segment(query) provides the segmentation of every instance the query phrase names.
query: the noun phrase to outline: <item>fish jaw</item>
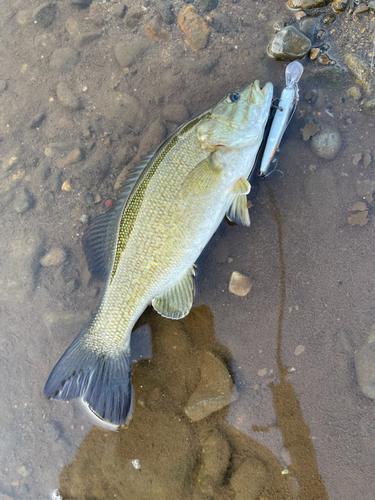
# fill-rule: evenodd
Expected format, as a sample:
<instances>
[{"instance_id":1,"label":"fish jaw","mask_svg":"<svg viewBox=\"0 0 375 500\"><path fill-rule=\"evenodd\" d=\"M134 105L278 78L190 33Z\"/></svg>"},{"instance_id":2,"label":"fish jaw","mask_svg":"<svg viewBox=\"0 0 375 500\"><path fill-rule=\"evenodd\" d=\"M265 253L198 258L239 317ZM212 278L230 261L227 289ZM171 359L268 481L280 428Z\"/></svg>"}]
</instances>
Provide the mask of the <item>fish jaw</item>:
<instances>
[{"instance_id":1,"label":"fish jaw","mask_svg":"<svg viewBox=\"0 0 375 500\"><path fill-rule=\"evenodd\" d=\"M269 81L261 90L258 79L256 81L241 91L236 93L238 97L236 101L232 102L231 97L233 93L229 94L214 108L211 113L197 128L197 138L202 148L206 150L211 151L224 147L232 149L243 148L260 144L263 136L265 126L268 118L273 95L273 85Z\"/></svg>"}]
</instances>

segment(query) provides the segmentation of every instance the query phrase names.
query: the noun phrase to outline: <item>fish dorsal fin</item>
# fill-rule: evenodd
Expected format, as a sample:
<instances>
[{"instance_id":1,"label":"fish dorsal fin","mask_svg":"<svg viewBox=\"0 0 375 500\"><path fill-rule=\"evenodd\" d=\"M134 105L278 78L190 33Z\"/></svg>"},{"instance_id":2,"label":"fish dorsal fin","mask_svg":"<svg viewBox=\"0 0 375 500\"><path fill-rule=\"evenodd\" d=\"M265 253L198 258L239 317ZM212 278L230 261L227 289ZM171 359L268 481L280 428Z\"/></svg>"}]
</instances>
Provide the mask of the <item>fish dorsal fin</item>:
<instances>
[{"instance_id":1,"label":"fish dorsal fin","mask_svg":"<svg viewBox=\"0 0 375 500\"><path fill-rule=\"evenodd\" d=\"M194 264L185 274L183 278L162 295L153 299L152 304L155 310L164 317L174 319L180 319L187 315L192 307L194 295L194 282L193 277L195 274Z\"/></svg>"},{"instance_id":2,"label":"fish dorsal fin","mask_svg":"<svg viewBox=\"0 0 375 500\"><path fill-rule=\"evenodd\" d=\"M226 215L229 220L237 224L246 226L250 226L250 219L247 204L247 194L251 191L251 186L247 180L241 177L232 187L229 192L234 194L234 197L230 207Z\"/></svg>"},{"instance_id":3,"label":"fish dorsal fin","mask_svg":"<svg viewBox=\"0 0 375 500\"><path fill-rule=\"evenodd\" d=\"M95 218L85 231L82 238L82 243L88 266L90 273L97 278L103 281L107 278L111 270L114 260L121 218L124 211L133 191L146 168L152 155L148 155L133 167L129 171L122 187L120 195L115 204L114 208Z\"/></svg>"}]
</instances>

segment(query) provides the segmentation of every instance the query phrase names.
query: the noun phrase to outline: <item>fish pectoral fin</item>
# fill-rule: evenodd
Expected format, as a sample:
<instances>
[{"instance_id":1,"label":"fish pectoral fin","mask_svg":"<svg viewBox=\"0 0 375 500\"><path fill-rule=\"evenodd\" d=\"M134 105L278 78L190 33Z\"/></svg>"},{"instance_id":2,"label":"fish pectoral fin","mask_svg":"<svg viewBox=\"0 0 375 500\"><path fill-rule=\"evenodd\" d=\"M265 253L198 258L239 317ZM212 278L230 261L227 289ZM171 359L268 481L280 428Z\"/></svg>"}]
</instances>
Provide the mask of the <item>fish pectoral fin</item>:
<instances>
[{"instance_id":1,"label":"fish pectoral fin","mask_svg":"<svg viewBox=\"0 0 375 500\"><path fill-rule=\"evenodd\" d=\"M241 177L234 185L229 191L234 194L234 198L230 207L226 214L227 218L231 221L237 224L246 226L250 226L250 219L247 204L247 194L251 191L251 186L247 180Z\"/></svg>"},{"instance_id":2,"label":"fish pectoral fin","mask_svg":"<svg viewBox=\"0 0 375 500\"><path fill-rule=\"evenodd\" d=\"M182 186L182 192L187 192L191 194L200 194L214 190L220 180L222 173L220 166L216 164L212 154L200 162L187 176Z\"/></svg>"},{"instance_id":3,"label":"fish pectoral fin","mask_svg":"<svg viewBox=\"0 0 375 500\"><path fill-rule=\"evenodd\" d=\"M152 301L152 305L157 312L164 317L172 319L180 319L187 315L192 307L194 296L194 282L193 277L195 274L194 265L187 272L182 279L161 296L155 297Z\"/></svg>"}]
</instances>

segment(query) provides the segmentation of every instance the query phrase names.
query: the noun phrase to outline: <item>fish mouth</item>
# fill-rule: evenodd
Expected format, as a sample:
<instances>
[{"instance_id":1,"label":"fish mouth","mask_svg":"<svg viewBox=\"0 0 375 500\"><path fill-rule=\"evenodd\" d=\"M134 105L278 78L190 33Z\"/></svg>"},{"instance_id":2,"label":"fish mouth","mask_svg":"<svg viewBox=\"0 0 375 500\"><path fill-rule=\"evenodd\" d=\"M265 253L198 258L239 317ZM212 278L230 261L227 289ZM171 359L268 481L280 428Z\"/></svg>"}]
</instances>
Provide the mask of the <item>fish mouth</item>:
<instances>
[{"instance_id":1,"label":"fish mouth","mask_svg":"<svg viewBox=\"0 0 375 500\"><path fill-rule=\"evenodd\" d=\"M248 102L251 104L258 106L262 106L266 103L267 97L270 87L272 84L270 82L266 83L263 87L260 87L260 85L259 80L255 80L253 84L252 85L251 90L248 97Z\"/></svg>"}]
</instances>

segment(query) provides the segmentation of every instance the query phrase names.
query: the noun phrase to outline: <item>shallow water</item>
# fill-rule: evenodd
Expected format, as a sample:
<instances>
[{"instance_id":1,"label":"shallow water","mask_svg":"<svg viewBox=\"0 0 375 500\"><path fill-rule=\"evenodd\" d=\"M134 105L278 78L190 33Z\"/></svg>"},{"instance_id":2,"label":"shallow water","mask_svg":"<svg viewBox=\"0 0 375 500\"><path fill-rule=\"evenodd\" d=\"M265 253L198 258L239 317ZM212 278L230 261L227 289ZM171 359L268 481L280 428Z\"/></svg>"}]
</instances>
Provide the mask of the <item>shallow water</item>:
<instances>
[{"instance_id":1,"label":"shallow water","mask_svg":"<svg viewBox=\"0 0 375 500\"><path fill-rule=\"evenodd\" d=\"M372 499L375 486L373 467L375 456L374 402L361 393L357 381L353 355L364 346L375 324L374 208L371 194L375 189L374 160L365 168L363 159L367 151L374 157L374 116L362 113L362 104L347 97L347 89L355 84L346 69L343 81L327 85L314 75L320 63L310 61L300 82L301 100L281 147L277 172L261 182L250 211L251 227L243 228L224 222L198 262L197 297L190 316L178 322L164 319L148 309L139 321L151 325L152 359L141 361L134 366L135 412L129 428L114 432L95 426L79 402L54 402L43 399L43 386L57 359L96 309L103 285L89 276L80 243L87 219L105 211L105 201L116 197L115 182L123 167L157 146L164 131L171 132L179 124L162 114L168 104L184 104L191 117L217 102L227 92L258 78L262 83L271 80L278 96L283 88L286 63L271 59L266 52L275 18L295 19L283 1L220 2L215 12L227 13L239 30L221 34L210 25L208 47L193 53L175 19L184 2L174 1L175 17L167 42L157 42L144 36L145 25L155 16L155 1L151 1L137 27L131 30L112 12L117 2L93 2L91 9L75 10L66 2L57 2L56 16L50 27L39 26L26 11L40 6L36 0L0 3L0 81L0 146L0 359L0 499L48 499L57 487L64 499L228 499L235 498ZM224 360L234 378L237 394L235 402L201 421L192 423L183 410L199 381L199 361L207 350ZM356 19L343 13L327 29L322 42L330 44L329 56L344 67L344 54L354 50L370 64L375 23L367 12ZM300 132L306 118L315 118L339 128L343 145L337 157L329 162L316 157ZM121 42L147 45L126 71L121 69L114 55L114 47ZM140 107L132 123L125 123L114 101L119 92L138 98ZM245 298L228 293L228 283L233 270L249 276L253 287ZM56 91L59 81L67 84L81 100L81 108L72 112L59 104ZM224 469L222 481L211 490L200 469L210 446L213 450L211 472ZM348 224L354 202L365 201L369 213L364 226ZM65 47L77 48L66 69L51 65L54 50ZM40 266L39 260L54 247L65 249L64 262L52 267ZM260 483L258 497L242 496L232 488L236 479L248 489L247 476ZM79 144L84 158L70 165L67 156ZM29 121L43 112L45 116L37 128L28 128ZM78 37L85 32L101 34L85 44ZM318 90L318 100L313 105L303 96ZM18 213L24 199L30 208ZM71 191L60 189L69 180Z\"/></svg>"}]
</instances>

